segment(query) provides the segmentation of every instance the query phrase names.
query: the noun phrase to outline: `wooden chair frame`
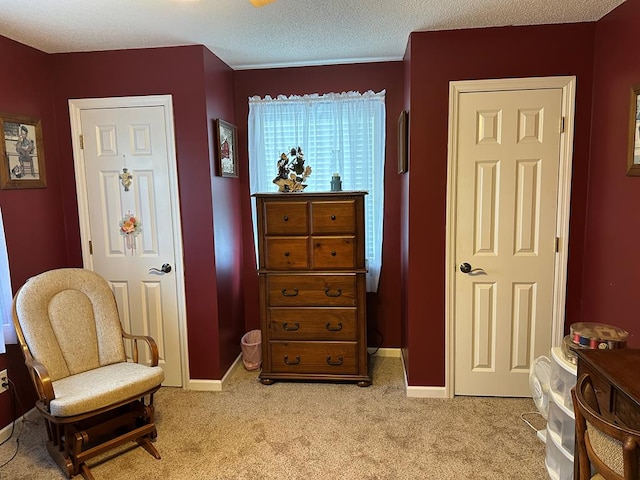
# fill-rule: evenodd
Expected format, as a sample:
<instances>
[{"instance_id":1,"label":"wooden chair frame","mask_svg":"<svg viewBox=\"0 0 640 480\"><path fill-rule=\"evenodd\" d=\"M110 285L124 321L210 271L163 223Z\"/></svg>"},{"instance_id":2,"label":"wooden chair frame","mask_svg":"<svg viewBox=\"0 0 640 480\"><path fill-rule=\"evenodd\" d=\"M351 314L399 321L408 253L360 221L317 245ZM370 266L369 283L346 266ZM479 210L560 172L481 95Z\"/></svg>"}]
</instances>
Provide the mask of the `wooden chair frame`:
<instances>
[{"instance_id":1,"label":"wooden chair frame","mask_svg":"<svg viewBox=\"0 0 640 480\"><path fill-rule=\"evenodd\" d=\"M638 480L640 453L640 432L612 423L602 416L598 405L594 387L588 374L582 374L571 392L574 406L576 425L576 443L578 459L578 468L579 480L591 480L591 466L606 480ZM621 476L602 460L593 449L587 428L587 423L604 434L621 442L623 460L624 476Z\"/></svg>"},{"instance_id":2,"label":"wooden chair frame","mask_svg":"<svg viewBox=\"0 0 640 480\"><path fill-rule=\"evenodd\" d=\"M65 417L57 417L50 413L50 402L56 398L52 382L46 367L35 359L32 355L19 322L14 301L13 310L13 318L18 340L30 375L38 396L35 406L44 418L48 438L47 449L52 457L69 478L80 473L85 480L95 480L85 461L130 441L136 442L157 459L162 458L152 442L157 436L154 415L153 397L160 385L146 391L139 395L105 407L75 416ZM157 344L152 337L130 334L121 329L123 341L130 341L133 362L138 362L138 342L144 342L149 349L152 367L158 366L159 357Z\"/></svg>"}]
</instances>

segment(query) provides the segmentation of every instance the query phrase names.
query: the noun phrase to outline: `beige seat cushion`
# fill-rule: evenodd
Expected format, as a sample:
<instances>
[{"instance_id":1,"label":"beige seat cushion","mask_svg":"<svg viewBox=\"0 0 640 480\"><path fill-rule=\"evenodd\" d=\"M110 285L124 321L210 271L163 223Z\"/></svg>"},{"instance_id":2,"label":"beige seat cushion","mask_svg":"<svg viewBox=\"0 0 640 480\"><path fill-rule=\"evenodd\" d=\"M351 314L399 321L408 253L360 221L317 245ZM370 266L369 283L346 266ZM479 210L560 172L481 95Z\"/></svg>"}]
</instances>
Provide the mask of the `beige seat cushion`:
<instances>
[{"instance_id":1,"label":"beige seat cushion","mask_svg":"<svg viewBox=\"0 0 640 480\"><path fill-rule=\"evenodd\" d=\"M122 362L97 368L63 378L53 382L53 387L56 398L50 402L50 412L53 416L62 417L68 417L81 414L102 408L141 395L145 392L161 384L164 379L164 373L161 367L151 367L135 363Z\"/></svg>"}]
</instances>

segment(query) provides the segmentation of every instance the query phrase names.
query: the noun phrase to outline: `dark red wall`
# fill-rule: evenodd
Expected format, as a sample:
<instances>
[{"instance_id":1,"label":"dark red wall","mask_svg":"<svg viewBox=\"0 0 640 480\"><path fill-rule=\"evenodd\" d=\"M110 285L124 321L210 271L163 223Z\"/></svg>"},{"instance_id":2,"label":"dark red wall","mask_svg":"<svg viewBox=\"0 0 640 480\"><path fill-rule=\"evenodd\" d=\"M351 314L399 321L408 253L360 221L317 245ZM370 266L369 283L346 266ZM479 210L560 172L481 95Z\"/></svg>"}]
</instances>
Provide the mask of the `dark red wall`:
<instances>
[{"instance_id":1,"label":"dark red wall","mask_svg":"<svg viewBox=\"0 0 640 480\"><path fill-rule=\"evenodd\" d=\"M242 198L248 196L248 188L237 178L222 177L215 174L211 176L211 188L213 199L213 223L215 243L214 249L218 308L217 315L219 342L219 353L222 368L219 379L238 356L240 340L244 332L244 314L243 263ZM212 53L205 49L205 79L207 104L207 125L209 132L210 153L209 157L211 172L218 173L215 151L215 119L220 118L232 124L236 124L234 109L234 73ZM246 171L244 164L241 168Z\"/></svg>"},{"instance_id":2,"label":"dark red wall","mask_svg":"<svg viewBox=\"0 0 640 480\"><path fill-rule=\"evenodd\" d=\"M630 332L629 346L640 347L640 296L637 291L640 284L640 259L636 243L640 237L640 215L634 210L640 203L640 177L626 177L631 87L640 83L640 66L637 49L638 28L640 24L640 0L628 0L597 23L596 32L595 65L591 145L583 278L582 283L582 321L601 322L618 326Z\"/></svg>"},{"instance_id":3,"label":"dark red wall","mask_svg":"<svg viewBox=\"0 0 640 480\"><path fill-rule=\"evenodd\" d=\"M386 141L384 230L383 235L383 263L378 292L367 294L368 340L369 346L400 347L400 304L401 300L400 269L400 178L397 161L397 119L403 107L403 62L376 63L280 69L248 70L235 72L236 116L240 141L239 152L245 166L240 173L244 191L249 191L247 168L247 136L248 98L252 96L302 95L306 94L351 91L386 91L386 112L387 118ZM250 214L250 199L244 195L243 200L245 242L244 247L245 260L244 265L247 328L259 328L258 292L255 255ZM307 161L313 168L313 159L308 157ZM278 159L273 159L274 169ZM328 191L330 179L326 179Z\"/></svg>"},{"instance_id":4,"label":"dark red wall","mask_svg":"<svg viewBox=\"0 0 640 480\"><path fill-rule=\"evenodd\" d=\"M0 76L0 111L41 117L47 166L47 189L11 191L0 190L14 291L29 277L47 269L82 265L67 100L75 98L161 94L173 94L185 256L190 368L193 379L219 379L238 353L240 331L259 326L257 288L248 191L247 162L247 97L254 95L298 94L367 89L387 91L387 151L383 264L379 294L368 295L370 345L377 345L377 330L384 336L383 346L404 348L409 367L409 385L444 385L444 273L448 90L450 80L558 75L577 75L577 89L567 311L566 325L578 320L616 323L634 334L631 344L638 347L638 298L633 289L640 275L633 242L640 228L631 209L640 194L636 178L625 177L630 86L640 81L640 64L634 61L634 34L640 19L640 0L629 0L598 23L413 33L403 62L233 72L203 47L195 47L48 55L0 36L0 60L3 65L22 65L19 73ZM238 125L240 179L211 177L213 119L219 117ZM11 345L7 354L0 356L0 368L7 368L27 409L35 399L18 349ZM397 175L396 119L403 108L410 110L410 173ZM7 425L13 417L10 395L0 395L0 425Z\"/></svg>"},{"instance_id":5,"label":"dark red wall","mask_svg":"<svg viewBox=\"0 0 640 480\"><path fill-rule=\"evenodd\" d=\"M595 23L497 28L411 33L410 159L408 202L408 221L409 237L405 259L407 294L407 337L408 377L410 385L444 386L445 372L445 228L446 206L449 81L460 80L540 76L577 75L576 117L573 168L570 246L567 303L567 321L578 321L580 317L580 281L582 274L584 226L587 172L588 168L594 32Z\"/></svg>"},{"instance_id":6,"label":"dark red wall","mask_svg":"<svg viewBox=\"0 0 640 480\"><path fill-rule=\"evenodd\" d=\"M43 144L47 173L47 189L0 190L0 205L3 215L11 273L13 293L30 277L48 269L68 266L65 225L62 206L60 180L61 172L50 79L51 75L47 54L0 36L0 63L6 67L0 78L0 113L27 115L41 120ZM22 354L16 345L9 345L6 355L0 355L0 369L8 368L8 377L17 385L22 404L28 411L33 405L36 397L26 370ZM11 394L0 395L0 427L9 424L13 418L13 403Z\"/></svg>"},{"instance_id":7,"label":"dark red wall","mask_svg":"<svg viewBox=\"0 0 640 480\"><path fill-rule=\"evenodd\" d=\"M217 87L207 89L206 81L217 82L232 75L231 69L200 46L52 55L55 108L63 167L69 174L64 177L63 188L70 255L74 262L81 263L75 189L68 108L68 99L78 98L169 94L173 95L177 160L182 218L190 376L194 379L219 379L230 365L228 349L233 349L236 356L239 352L239 337L235 343L221 345L218 321L217 275L214 254L213 208L209 137L211 126L207 116L207 102L229 97L231 85L228 78ZM232 105L219 109L220 115L233 116ZM225 320L243 325L242 316ZM221 238L221 242L237 241L237 239ZM229 235L237 235L237 230L229 229ZM208 72L205 77L205 57Z\"/></svg>"}]
</instances>

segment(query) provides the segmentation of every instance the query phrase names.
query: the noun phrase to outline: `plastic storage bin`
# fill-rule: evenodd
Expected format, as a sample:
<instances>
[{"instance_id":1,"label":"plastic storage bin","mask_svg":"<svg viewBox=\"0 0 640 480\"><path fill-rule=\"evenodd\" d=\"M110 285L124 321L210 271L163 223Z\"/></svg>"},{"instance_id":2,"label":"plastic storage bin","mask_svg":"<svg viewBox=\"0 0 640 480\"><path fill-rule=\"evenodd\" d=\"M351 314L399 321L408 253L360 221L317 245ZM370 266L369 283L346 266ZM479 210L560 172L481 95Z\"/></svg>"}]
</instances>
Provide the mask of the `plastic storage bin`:
<instances>
[{"instance_id":1,"label":"plastic storage bin","mask_svg":"<svg viewBox=\"0 0 640 480\"><path fill-rule=\"evenodd\" d=\"M556 442L557 439L555 435L551 434L548 429L547 433L546 450L546 456L545 463L551 479L556 480L573 480L573 456L564 451Z\"/></svg>"},{"instance_id":2,"label":"plastic storage bin","mask_svg":"<svg viewBox=\"0 0 640 480\"><path fill-rule=\"evenodd\" d=\"M556 395L552 394L549 403L548 420L547 418L548 431L547 436L552 435L560 446L568 453L573 453L575 446L575 421L574 412L560 404L556 403L559 399Z\"/></svg>"},{"instance_id":3,"label":"plastic storage bin","mask_svg":"<svg viewBox=\"0 0 640 480\"><path fill-rule=\"evenodd\" d=\"M549 405L547 418L546 439L546 456L545 463L550 477L555 480L572 480L573 472L575 441L575 417L571 395L571 390L576 384L577 367L566 359L560 347L553 347L551 351L551 367L549 397Z\"/></svg>"},{"instance_id":4,"label":"plastic storage bin","mask_svg":"<svg viewBox=\"0 0 640 480\"><path fill-rule=\"evenodd\" d=\"M552 362L551 363L550 389L554 393L561 399L561 404L573 411L573 406L571 394L571 389L576 385L577 366L566 360L560 347L553 347L551 351Z\"/></svg>"}]
</instances>

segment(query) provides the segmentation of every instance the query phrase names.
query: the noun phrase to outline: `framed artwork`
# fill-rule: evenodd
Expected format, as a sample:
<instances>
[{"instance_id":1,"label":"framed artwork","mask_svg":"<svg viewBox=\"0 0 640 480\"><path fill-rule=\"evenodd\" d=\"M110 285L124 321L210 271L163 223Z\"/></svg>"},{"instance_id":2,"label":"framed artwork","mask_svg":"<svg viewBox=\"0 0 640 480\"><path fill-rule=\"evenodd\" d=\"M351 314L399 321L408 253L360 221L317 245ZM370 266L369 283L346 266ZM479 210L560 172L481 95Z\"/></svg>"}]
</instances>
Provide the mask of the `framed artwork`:
<instances>
[{"instance_id":1,"label":"framed artwork","mask_svg":"<svg viewBox=\"0 0 640 480\"><path fill-rule=\"evenodd\" d=\"M639 97L640 89L640 84L635 84L631 90L631 95L629 119L629 132L627 170L626 176L640 176L640 101Z\"/></svg>"},{"instance_id":2,"label":"framed artwork","mask_svg":"<svg viewBox=\"0 0 640 480\"><path fill-rule=\"evenodd\" d=\"M408 154L407 150L408 140L408 112L404 110L399 115L397 128L398 130L398 173L400 174L405 173L408 169Z\"/></svg>"},{"instance_id":3,"label":"framed artwork","mask_svg":"<svg viewBox=\"0 0 640 480\"><path fill-rule=\"evenodd\" d=\"M220 119L215 119L216 152L217 174L224 177L238 177L238 168L236 142L236 127L233 125Z\"/></svg>"},{"instance_id":4,"label":"framed artwork","mask_svg":"<svg viewBox=\"0 0 640 480\"><path fill-rule=\"evenodd\" d=\"M0 169L0 189L13 189L46 188L46 177L44 151L42 136L41 123L39 119L22 115L0 114L0 130L2 137L0 144L0 152L3 163Z\"/></svg>"}]
</instances>

